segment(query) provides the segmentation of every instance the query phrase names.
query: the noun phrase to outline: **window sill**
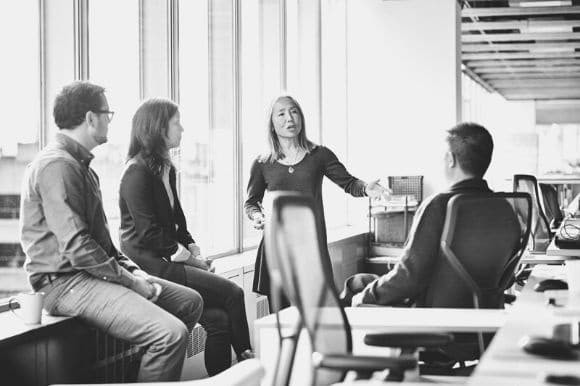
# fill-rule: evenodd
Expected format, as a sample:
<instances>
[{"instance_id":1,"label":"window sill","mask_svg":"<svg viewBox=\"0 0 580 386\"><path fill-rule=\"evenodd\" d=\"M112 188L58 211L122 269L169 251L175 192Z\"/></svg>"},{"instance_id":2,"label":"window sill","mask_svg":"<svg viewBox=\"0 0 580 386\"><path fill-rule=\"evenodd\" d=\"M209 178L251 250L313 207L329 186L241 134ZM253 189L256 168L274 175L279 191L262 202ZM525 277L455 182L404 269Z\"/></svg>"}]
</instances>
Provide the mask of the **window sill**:
<instances>
[{"instance_id":1,"label":"window sill","mask_svg":"<svg viewBox=\"0 0 580 386\"><path fill-rule=\"evenodd\" d=\"M254 270L254 267L257 247L243 252L218 258L213 261L213 264L216 268L215 273L222 275L235 270L243 269L243 272L249 272ZM330 247L349 240L352 238L361 236L368 233L368 227L362 226L348 226L327 230L328 245Z\"/></svg>"},{"instance_id":2,"label":"window sill","mask_svg":"<svg viewBox=\"0 0 580 386\"><path fill-rule=\"evenodd\" d=\"M27 339L31 339L41 336L48 336L53 332L55 328L66 328L67 322L75 319L72 317L62 317L50 316L44 313L42 316L42 324L36 325L26 325L17 317L13 313L8 311L0 314L0 324L2 327L0 330L0 347L8 345L12 343L20 343L25 336Z\"/></svg>"}]
</instances>

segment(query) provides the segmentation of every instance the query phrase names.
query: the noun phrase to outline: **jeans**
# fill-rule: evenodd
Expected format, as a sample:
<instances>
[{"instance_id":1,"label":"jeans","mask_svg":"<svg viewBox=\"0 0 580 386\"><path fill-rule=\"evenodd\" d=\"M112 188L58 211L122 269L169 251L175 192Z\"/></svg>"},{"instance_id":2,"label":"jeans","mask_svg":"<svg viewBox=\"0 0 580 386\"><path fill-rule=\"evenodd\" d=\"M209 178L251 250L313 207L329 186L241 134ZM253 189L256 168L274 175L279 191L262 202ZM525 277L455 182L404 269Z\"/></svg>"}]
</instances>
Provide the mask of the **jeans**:
<instances>
[{"instance_id":1,"label":"jeans","mask_svg":"<svg viewBox=\"0 0 580 386\"><path fill-rule=\"evenodd\" d=\"M157 303L153 303L126 287L99 279L82 271L71 274L64 274L41 289L46 294L44 307L51 315L74 316L113 336L144 348L145 352L141 361L138 377L138 381L179 381L184 360L188 334L187 326L193 326L200 318L203 307L203 300L198 293L188 288L154 277L152 279L163 287Z\"/></svg>"},{"instance_id":2,"label":"jeans","mask_svg":"<svg viewBox=\"0 0 580 386\"><path fill-rule=\"evenodd\" d=\"M243 289L231 281L216 274L186 265L185 269L186 285L200 293L204 301L204 310L200 322L206 331L207 335L205 350L205 364L209 375L214 375L230 367L231 363L231 345L238 356L244 351L251 348L249 337L249 329L246 315Z\"/></svg>"}]
</instances>

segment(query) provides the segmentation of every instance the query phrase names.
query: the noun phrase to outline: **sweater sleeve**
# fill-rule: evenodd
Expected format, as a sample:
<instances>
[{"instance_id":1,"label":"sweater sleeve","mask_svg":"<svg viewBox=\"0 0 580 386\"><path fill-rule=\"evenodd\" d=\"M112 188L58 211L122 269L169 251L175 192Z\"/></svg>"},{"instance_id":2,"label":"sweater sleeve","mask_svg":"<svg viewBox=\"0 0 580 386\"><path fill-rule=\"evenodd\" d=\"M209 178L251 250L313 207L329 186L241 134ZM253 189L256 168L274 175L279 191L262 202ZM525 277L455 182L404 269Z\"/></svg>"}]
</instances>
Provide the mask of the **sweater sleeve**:
<instances>
[{"instance_id":1,"label":"sweater sleeve","mask_svg":"<svg viewBox=\"0 0 580 386\"><path fill-rule=\"evenodd\" d=\"M249 219L253 219L253 213L262 213L261 205L266 188L266 183L264 178L260 161L257 158L252 165L247 190L247 198L244 204L245 212Z\"/></svg>"},{"instance_id":2,"label":"sweater sleeve","mask_svg":"<svg viewBox=\"0 0 580 386\"><path fill-rule=\"evenodd\" d=\"M413 222L408 241L403 251L401 259L394 269L368 285L363 291L362 303L373 304L390 305L397 304L407 299L415 300L424 291L428 284L439 255L439 244L445 217L445 206L441 206L433 196L421 204L417 211Z\"/></svg>"},{"instance_id":3,"label":"sweater sleeve","mask_svg":"<svg viewBox=\"0 0 580 386\"><path fill-rule=\"evenodd\" d=\"M325 147L321 147L321 151L323 151L324 169L324 174L332 181L346 192L356 197L361 197L366 196L365 192L366 184L365 182L351 175L346 169L344 165L340 162L335 154L329 149Z\"/></svg>"}]
</instances>

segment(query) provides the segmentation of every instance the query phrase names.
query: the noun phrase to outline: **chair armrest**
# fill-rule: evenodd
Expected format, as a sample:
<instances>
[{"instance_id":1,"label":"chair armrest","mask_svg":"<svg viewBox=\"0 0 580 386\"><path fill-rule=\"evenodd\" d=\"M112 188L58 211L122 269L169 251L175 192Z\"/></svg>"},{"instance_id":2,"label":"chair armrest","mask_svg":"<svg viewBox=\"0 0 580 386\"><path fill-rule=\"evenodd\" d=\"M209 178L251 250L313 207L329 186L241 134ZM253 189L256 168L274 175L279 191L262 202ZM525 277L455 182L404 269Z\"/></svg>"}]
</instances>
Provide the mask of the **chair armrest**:
<instances>
[{"instance_id":1,"label":"chair armrest","mask_svg":"<svg viewBox=\"0 0 580 386\"><path fill-rule=\"evenodd\" d=\"M364 336L364 343L368 345L374 346L400 348L415 348L419 347L426 348L442 347L453 341L453 335L448 333L371 333Z\"/></svg>"},{"instance_id":2,"label":"chair armrest","mask_svg":"<svg viewBox=\"0 0 580 386\"><path fill-rule=\"evenodd\" d=\"M510 294L505 294L505 292L503 296L504 299L504 303L508 304L512 304L517 298L516 295Z\"/></svg>"},{"instance_id":3,"label":"chair armrest","mask_svg":"<svg viewBox=\"0 0 580 386\"><path fill-rule=\"evenodd\" d=\"M323 354L315 352L312 357L314 366L318 368L347 371L351 370L363 372L366 371L379 371L387 369L402 371L416 368L418 363L416 358L409 356L390 357L370 356L363 356L348 354Z\"/></svg>"}]
</instances>

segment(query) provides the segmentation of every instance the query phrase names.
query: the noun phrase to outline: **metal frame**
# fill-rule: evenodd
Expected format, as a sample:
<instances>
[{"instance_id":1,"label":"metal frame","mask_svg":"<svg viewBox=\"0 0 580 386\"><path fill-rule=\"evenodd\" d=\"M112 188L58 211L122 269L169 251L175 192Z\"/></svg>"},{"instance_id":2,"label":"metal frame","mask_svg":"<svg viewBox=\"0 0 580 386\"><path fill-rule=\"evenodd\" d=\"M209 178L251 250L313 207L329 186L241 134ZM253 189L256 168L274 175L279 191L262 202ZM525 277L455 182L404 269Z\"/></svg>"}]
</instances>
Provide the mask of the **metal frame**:
<instances>
[{"instance_id":1,"label":"metal frame","mask_svg":"<svg viewBox=\"0 0 580 386\"><path fill-rule=\"evenodd\" d=\"M46 106L47 102L46 87L46 21L45 0L37 0L38 7L39 29L39 49L40 55L39 55L40 87L39 93L40 101L40 108L39 112L40 114L38 138L39 138L39 149L42 149L48 143L48 138L46 120L47 109Z\"/></svg>"},{"instance_id":2,"label":"metal frame","mask_svg":"<svg viewBox=\"0 0 580 386\"><path fill-rule=\"evenodd\" d=\"M89 29L88 4L88 0L74 0L74 51L75 59L74 57L75 79L78 80L85 80L89 79Z\"/></svg>"},{"instance_id":3,"label":"metal frame","mask_svg":"<svg viewBox=\"0 0 580 386\"><path fill-rule=\"evenodd\" d=\"M580 53L573 50L580 49L580 33L573 29L580 27L580 6L543 6L519 7L516 0L512 0L505 6L487 6L486 0L464 0L461 15L463 19L461 39L464 65L507 99L561 99L580 98L580 90L574 93L570 87L554 87L541 89L537 87L527 88L521 83L517 90L495 87L488 74L498 74L492 79L507 79L516 78L519 73L539 73L550 79L554 73L563 78L580 75Z\"/></svg>"}]
</instances>

